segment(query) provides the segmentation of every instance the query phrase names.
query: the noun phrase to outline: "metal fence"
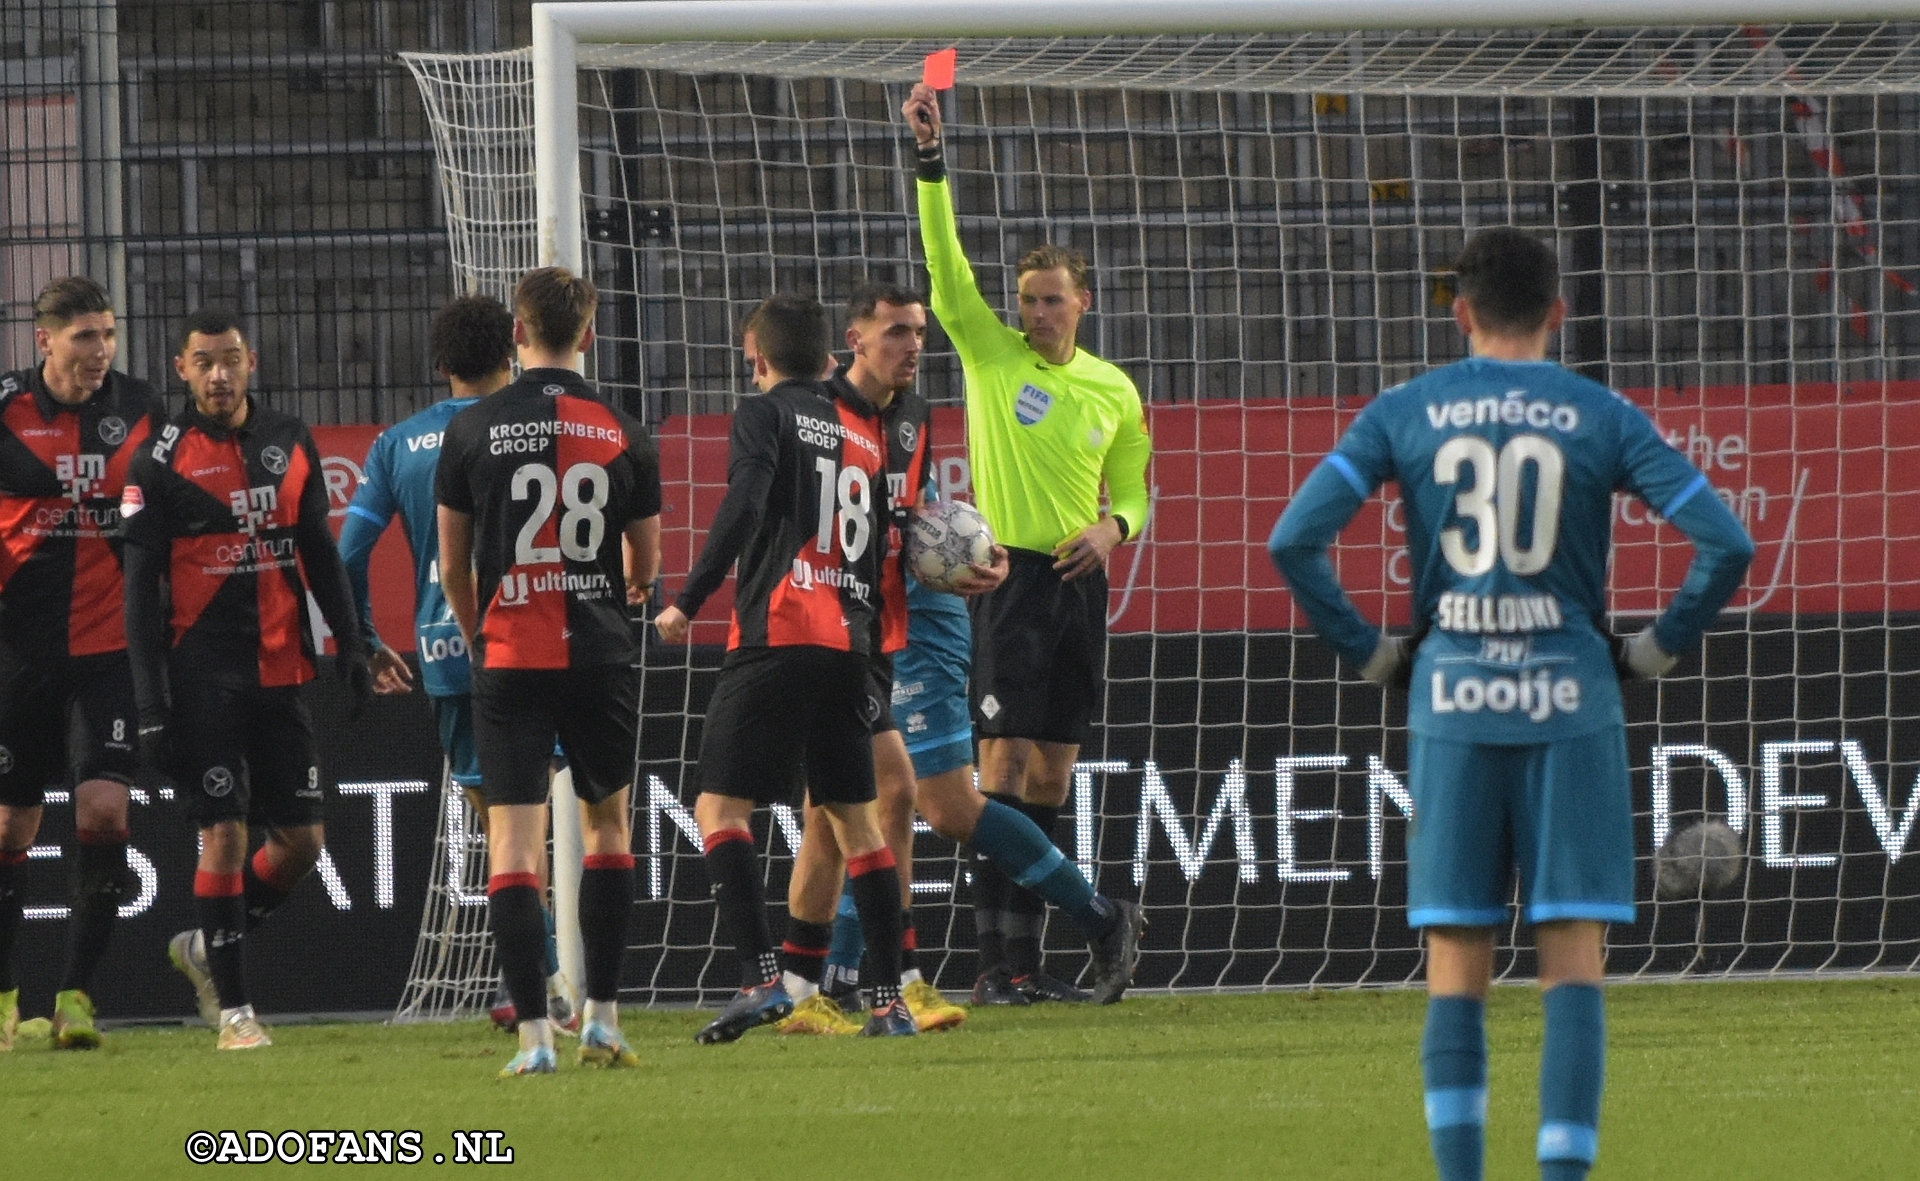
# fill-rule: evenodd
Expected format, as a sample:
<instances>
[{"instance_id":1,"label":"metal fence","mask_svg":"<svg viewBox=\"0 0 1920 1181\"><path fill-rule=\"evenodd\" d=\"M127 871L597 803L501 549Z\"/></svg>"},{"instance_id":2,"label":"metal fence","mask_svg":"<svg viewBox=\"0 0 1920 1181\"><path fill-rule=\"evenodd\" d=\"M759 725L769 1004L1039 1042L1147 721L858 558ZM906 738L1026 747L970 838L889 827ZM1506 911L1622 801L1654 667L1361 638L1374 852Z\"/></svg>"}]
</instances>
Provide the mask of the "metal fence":
<instances>
[{"instance_id":1,"label":"metal fence","mask_svg":"<svg viewBox=\"0 0 1920 1181\"><path fill-rule=\"evenodd\" d=\"M9 0L0 33L0 144L7 164L0 192L0 365L9 370L38 363L31 332L31 300L49 277L85 273L110 288L121 317L121 367L158 384L172 382L173 331L185 313L209 303L238 311L261 357L256 389L269 402L315 423L393 422L437 396L425 346L427 317L449 296L451 280L429 138L416 88L394 54L407 48L480 51L527 42L529 3L521 0L348 0L314 3L57 0Z\"/></svg>"}]
</instances>

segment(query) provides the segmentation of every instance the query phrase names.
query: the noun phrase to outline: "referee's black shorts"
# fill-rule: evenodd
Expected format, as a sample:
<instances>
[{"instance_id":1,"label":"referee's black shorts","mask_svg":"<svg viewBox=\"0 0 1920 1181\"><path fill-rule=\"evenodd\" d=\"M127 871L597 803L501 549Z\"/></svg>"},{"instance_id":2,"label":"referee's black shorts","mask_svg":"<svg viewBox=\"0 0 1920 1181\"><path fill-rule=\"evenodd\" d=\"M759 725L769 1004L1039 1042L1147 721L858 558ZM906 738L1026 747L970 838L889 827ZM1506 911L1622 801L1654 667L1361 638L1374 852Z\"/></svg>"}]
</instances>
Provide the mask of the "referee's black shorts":
<instances>
[{"instance_id":1,"label":"referee's black shorts","mask_svg":"<svg viewBox=\"0 0 1920 1181\"><path fill-rule=\"evenodd\" d=\"M489 806L545 804L549 797L549 778L556 736L572 773L573 790L579 799L597 805L632 783L637 733L637 675L631 666L622 662L565 669L474 669L472 675L473 726L483 793Z\"/></svg>"},{"instance_id":2,"label":"referee's black shorts","mask_svg":"<svg viewBox=\"0 0 1920 1181\"><path fill-rule=\"evenodd\" d=\"M1108 585L1104 569L1068 581L1055 571L1051 554L1011 548L1009 576L996 589L967 599L974 641L970 696L975 732L982 738L1016 738L1071 745L1084 744L1102 700L1105 673Z\"/></svg>"},{"instance_id":3,"label":"referee's black shorts","mask_svg":"<svg viewBox=\"0 0 1920 1181\"><path fill-rule=\"evenodd\" d=\"M799 804L803 785L815 804L860 804L876 799L872 752L872 728L882 705L875 693L871 656L811 646L736 649L727 654L706 714L697 774L698 791L765 804Z\"/></svg>"}]
</instances>

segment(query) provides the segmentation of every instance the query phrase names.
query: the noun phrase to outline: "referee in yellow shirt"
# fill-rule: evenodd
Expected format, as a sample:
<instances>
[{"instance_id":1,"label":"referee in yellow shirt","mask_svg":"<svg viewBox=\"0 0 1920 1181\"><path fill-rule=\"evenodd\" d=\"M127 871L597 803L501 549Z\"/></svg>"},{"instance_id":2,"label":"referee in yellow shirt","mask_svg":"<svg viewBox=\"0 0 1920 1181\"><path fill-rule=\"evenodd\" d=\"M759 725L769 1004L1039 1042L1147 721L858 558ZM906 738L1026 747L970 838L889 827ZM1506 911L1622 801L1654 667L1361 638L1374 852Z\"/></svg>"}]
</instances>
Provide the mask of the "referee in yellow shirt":
<instances>
[{"instance_id":1,"label":"referee in yellow shirt","mask_svg":"<svg viewBox=\"0 0 1920 1181\"><path fill-rule=\"evenodd\" d=\"M975 502L1011 558L1009 576L998 589L969 599L973 636L971 703L980 745L978 768L984 792L1025 812L1050 836L1070 789L1072 769L1102 695L1105 667L1108 556L1145 525L1149 505L1145 475L1151 449L1138 388L1119 368L1076 346L1078 324L1091 305L1084 258L1070 249L1043 244L1017 263L1021 332L1006 326L981 296L959 239L944 160L936 92L921 83L902 107L917 140L918 205L934 310L962 361ZM1038 1000L1085 1000L1087 994L1040 972L1039 947L1044 914L1040 900L976 860L975 901L983 974L976 988L976 1002L1020 1004ZM1103 484L1110 510L1100 512Z\"/></svg>"}]
</instances>

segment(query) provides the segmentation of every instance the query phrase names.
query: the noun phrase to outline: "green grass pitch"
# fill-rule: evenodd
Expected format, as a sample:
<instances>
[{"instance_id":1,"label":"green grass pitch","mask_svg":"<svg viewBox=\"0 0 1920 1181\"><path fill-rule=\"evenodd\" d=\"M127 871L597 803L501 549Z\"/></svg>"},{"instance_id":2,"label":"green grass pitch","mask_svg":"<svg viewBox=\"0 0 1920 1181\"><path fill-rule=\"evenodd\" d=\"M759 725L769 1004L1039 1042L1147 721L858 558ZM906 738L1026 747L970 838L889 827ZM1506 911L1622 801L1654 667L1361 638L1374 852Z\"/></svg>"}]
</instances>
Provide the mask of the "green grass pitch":
<instances>
[{"instance_id":1,"label":"green grass pitch","mask_svg":"<svg viewBox=\"0 0 1920 1181\"><path fill-rule=\"evenodd\" d=\"M694 1046L701 1013L631 1011L624 1022L644 1066L628 1073L575 1067L566 1043L559 1076L497 1081L512 1042L478 1023L406 1028L343 1024L281 1027L271 1050L219 1055L203 1028L114 1031L100 1053L52 1053L42 1039L0 1057L0 1092L8 1106L0 1148L6 1178L205 1176L183 1150L193 1130L418 1129L426 1169L440 1153L449 1171L544 1177L886 1179L1240 1178L1387 1179L1430 1177L1416 1070L1422 996L1418 991L1133 998L1115 1008L1044 1007L978 1012L961 1031L904 1041L782 1039L760 1030L731 1047ZM1920 1169L1920 980L1619 985L1609 990L1609 1074L1596 1178L1911 1179ZM1531 989L1498 988L1488 1012L1492 1051L1488 1178L1531 1179L1540 1006ZM500 1130L514 1163L455 1167L454 1130Z\"/></svg>"}]
</instances>

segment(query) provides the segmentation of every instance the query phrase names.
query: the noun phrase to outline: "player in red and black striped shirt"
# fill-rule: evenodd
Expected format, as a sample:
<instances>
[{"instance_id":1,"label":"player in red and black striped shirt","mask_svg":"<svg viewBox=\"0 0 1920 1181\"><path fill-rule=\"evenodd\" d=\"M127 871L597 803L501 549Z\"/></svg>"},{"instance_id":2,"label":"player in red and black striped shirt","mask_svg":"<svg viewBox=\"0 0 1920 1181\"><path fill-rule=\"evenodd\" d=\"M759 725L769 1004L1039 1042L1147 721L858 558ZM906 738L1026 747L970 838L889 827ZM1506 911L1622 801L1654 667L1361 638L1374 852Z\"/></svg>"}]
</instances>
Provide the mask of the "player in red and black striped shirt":
<instances>
[{"instance_id":1,"label":"player in red and black striped shirt","mask_svg":"<svg viewBox=\"0 0 1920 1181\"><path fill-rule=\"evenodd\" d=\"M628 803L638 707L627 606L643 604L658 568L660 492L657 451L643 425L608 404L570 367L592 343L593 284L551 266L524 275L514 295L514 340L522 370L518 380L456 415L445 429L436 476L442 589L471 647L475 739L489 812L490 916L500 965L516 1008L521 1048L502 1075L552 1072L555 1062L545 1003L545 929L536 875L546 835L547 769L556 732L585 807L579 913L587 969L579 1059L612 1067L638 1064L617 1023L618 976L634 889Z\"/></svg>"},{"instance_id":2,"label":"player in red and black striped shirt","mask_svg":"<svg viewBox=\"0 0 1920 1181\"><path fill-rule=\"evenodd\" d=\"M748 322L748 355L761 396L744 399L733 414L727 489L700 557L675 603L655 623L668 642L684 640L691 619L737 561L735 606L727 654L708 709L700 751L696 813L724 929L740 955L744 988L697 1037L703 1044L730 1041L793 1010L766 922L763 885L747 822L756 804L793 803L802 785L825 813L846 856L861 922L878 968L874 1015L863 1032L876 1035L913 1034L915 1027L898 985L901 913L897 865L878 828L870 727L882 708L870 675L870 659L880 645L881 584L889 541L887 446L879 412L846 385L815 380L828 364L825 309L810 299L780 295L764 302Z\"/></svg>"},{"instance_id":3,"label":"player in red and black striped shirt","mask_svg":"<svg viewBox=\"0 0 1920 1181\"><path fill-rule=\"evenodd\" d=\"M136 458L121 506L126 568L126 627L144 759L171 771L202 840L194 891L199 927L176 935L169 948L175 966L194 983L203 1016L218 1027L220 1049L245 1049L271 1044L247 1000L242 952L244 935L278 907L317 862L324 844L322 788L312 723L298 688L315 677L317 665L306 601L309 589L337 640L339 673L359 702L371 699L372 679L345 572L327 525L329 508L320 459L310 433L300 420L261 405L246 392L257 361L234 317L207 309L185 323L174 368L190 388L191 401ZM249 860L248 822L267 826L266 840Z\"/></svg>"},{"instance_id":4,"label":"player in red and black striped shirt","mask_svg":"<svg viewBox=\"0 0 1920 1181\"><path fill-rule=\"evenodd\" d=\"M36 298L34 338L43 363L0 376L0 1050L10 1049L18 1012L13 950L22 912L20 885L42 815L43 792L50 787L72 789L77 843L69 853L74 885L67 963L53 1014L56 1048L92 1048L100 1042L86 989L107 944L118 908L136 892L127 862L129 785L136 763L134 710L122 621L120 560L114 539L129 462L164 414L151 386L110 369L117 349L116 321L108 294L90 279L69 276L49 283Z\"/></svg>"}]
</instances>

